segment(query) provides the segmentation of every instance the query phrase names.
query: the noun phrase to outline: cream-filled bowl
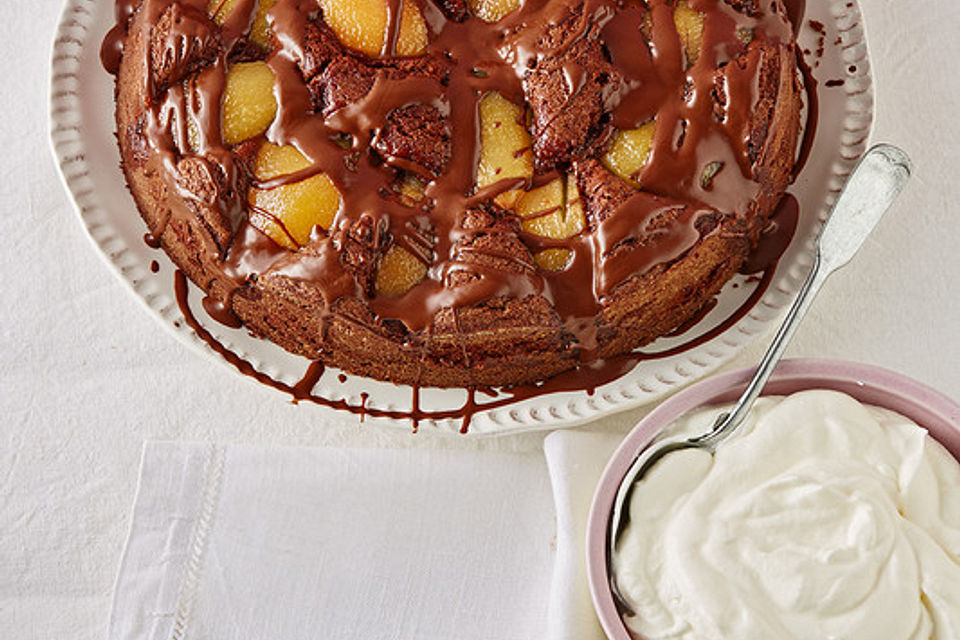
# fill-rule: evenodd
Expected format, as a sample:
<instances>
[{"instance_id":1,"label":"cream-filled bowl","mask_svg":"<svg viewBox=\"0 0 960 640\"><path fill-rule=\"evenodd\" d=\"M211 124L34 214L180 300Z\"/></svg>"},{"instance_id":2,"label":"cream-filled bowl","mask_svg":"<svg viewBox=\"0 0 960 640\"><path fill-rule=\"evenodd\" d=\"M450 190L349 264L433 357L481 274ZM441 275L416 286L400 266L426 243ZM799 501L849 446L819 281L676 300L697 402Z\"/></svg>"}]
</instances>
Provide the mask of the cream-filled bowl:
<instances>
[{"instance_id":1,"label":"cream-filled bowl","mask_svg":"<svg viewBox=\"0 0 960 640\"><path fill-rule=\"evenodd\" d=\"M750 368L719 375L692 386L660 405L635 427L610 460L598 486L589 517L587 536L587 569L590 588L596 610L603 629L611 640L626 640L643 637L640 633L629 631L611 591L611 560L608 555L607 544L612 506L621 481L640 451L664 430L681 419L709 407L733 403L754 371ZM846 394L864 405L894 412L923 428L955 458L960 459L960 405L937 391L899 374L872 366L838 361L805 359L782 362L764 392L764 396L787 396L812 390L824 390ZM748 549L762 546L766 533L755 524L750 524L743 532L750 533L739 547ZM722 556L732 575L736 570L736 559ZM711 587L718 590L726 589L724 573ZM783 531L771 531L771 544L783 539ZM837 575L825 578L832 584L838 584L847 576ZM685 467L680 470L681 477L667 482L682 482ZM651 518L649 527L656 527L659 519ZM690 474L697 474L695 462L690 465ZM734 603L730 614L735 618L738 614ZM802 403L794 402L794 409L803 407ZM893 449L904 445L895 442ZM825 548L826 555L835 552ZM776 597L785 597L781 590ZM707 592L711 598L716 594Z\"/></svg>"}]
</instances>

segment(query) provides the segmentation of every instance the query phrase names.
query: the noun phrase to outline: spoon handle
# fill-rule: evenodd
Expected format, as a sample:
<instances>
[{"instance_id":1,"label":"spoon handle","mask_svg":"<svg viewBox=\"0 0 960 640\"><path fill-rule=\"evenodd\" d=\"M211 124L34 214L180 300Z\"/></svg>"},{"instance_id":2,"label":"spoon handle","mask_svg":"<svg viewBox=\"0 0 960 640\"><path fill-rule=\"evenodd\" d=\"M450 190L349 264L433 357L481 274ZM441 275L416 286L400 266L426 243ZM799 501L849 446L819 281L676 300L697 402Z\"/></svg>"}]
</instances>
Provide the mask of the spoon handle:
<instances>
[{"instance_id":1,"label":"spoon handle","mask_svg":"<svg viewBox=\"0 0 960 640\"><path fill-rule=\"evenodd\" d=\"M764 387L816 295L829 275L849 262L901 191L912 171L912 165L907 155L900 149L891 145L882 144L873 147L861 158L847 181L817 239L813 266L749 384L732 410L720 418L710 433L693 441L715 446L724 440L744 418Z\"/></svg>"}]
</instances>

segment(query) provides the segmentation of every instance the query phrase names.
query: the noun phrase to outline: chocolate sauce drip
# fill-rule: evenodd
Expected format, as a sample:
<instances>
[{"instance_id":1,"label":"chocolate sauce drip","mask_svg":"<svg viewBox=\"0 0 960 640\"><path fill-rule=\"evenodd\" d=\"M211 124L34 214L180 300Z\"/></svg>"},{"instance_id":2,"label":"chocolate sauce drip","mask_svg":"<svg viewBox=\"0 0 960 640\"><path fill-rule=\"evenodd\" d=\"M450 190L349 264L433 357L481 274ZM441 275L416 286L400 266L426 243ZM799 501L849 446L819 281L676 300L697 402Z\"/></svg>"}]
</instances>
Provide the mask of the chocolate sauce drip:
<instances>
[{"instance_id":1,"label":"chocolate sauce drip","mask_svg":"<svg viewBox=\"0 0 960 640\"><path fill-rule=\"evenodd\" d=\"M787 17L793 26L795 37L799 32L799 30L803 23L803 19L806 12L806 0L783 0L787 11Z\"/></svg>"},{"instance_id":2,"label":"chocolate sauce drip","mask_svg":"<svg viewBox=\"0 0 960 640\"><path fill-rule=\"evenodd\" d=\"M104 40L100 56L107 71L117 73L122 42L134 11L146 12L146 25L157 25L171 11L165 32L147 32L142 93L149 99L144 130L154 167L168 183L170 217L150 229L151 238L160 238L171 221L202 221L210 282L204 306L217 319L234 326L231 297L257 279L284 276L316 286L323 292L325 327L338 300L350 296L365 301L379 323L397 321L410 333L409 344L428 345L431 326L440 310L474 307L496 299L546 298L571 336L583 369L613 370L620 366L595 363L598 330L595 318L610 294L631 277L680 258L704 238L698 221L706 215L744 215L764 193L757 174L756 148L767 131L757 129L761 81L794 53L790 19L802 3L773 0L749 16L722 0L689 0L689 6L704 16L703 42L695 62L687 59L673 17L672 1L584 0L527 0L496 24L461 15L452 2L438 6L418 0L387 0L387 26L380 58L372 59L344 48L324 22L318 0L279 0L268 13L274 46L264 57L276 77L277 116L263 137L274 144L295 146L312 164L304 171L259 182L253 179L237 148L226 145L220 128L226 73L236 52L250 49L246 39L257 8L257 0L240 0L219 27L207 15L207 0L142 0L117 0L117 23ZM476 181L479 152L479 100L493 90L516 104L527 105L539 82L537 69L563 59L561 100L568 110L587 108L592 120L577 148L600 154L612 140L613 127L626 130L654 120L655 134L648 164L637 176L644 189L605 210L587 206L587 232L560 241L514 232L527 250L479 248L464 221L476 209L506 216L492 201L509 190L543 184L577 165L561 159L528 180L504 180L478 191ZM296 182L323 172L339 190L340 206L330 230L316 229L309 243L294 253L277 245L248 221L247 188L271 189ZM340 250L343 236L364 216L387 230L373 260L396 243L428 266L426 278L398 298L375 296L345 268ZM446 125L452 145L441 166L426 171L406 158L380 154L377 138L397 111L412 105L428 105ZM426 19L430 41L421 56L396 58L403 4L412 1ZM362 87L358 96L336 101L326 77L336 65L349 65ZM425 183L424 200L412 207L391 189L406 170L417 173ZM572 254L566 268L556 273L539 269L529 256L545 248L565 248ZM604 69L602 84L595 86L588 66L595 63ZM703 181L706 167L723 167Z\"/></svg>"},{"instance_id":3,"label":"chocolate sauce drip","mask_svg":"<svg viewBox=\"0 0 960 640\"><path fill-rule=\"evenodd\" d=\"M209 316L219 323L231 328L238 328L242 326L240 319L234 314L231 307L226 301L217 299L210 296L205 296L202 301L202 306Z\"/></svg>"},{"instance_id":4,"label":"chocolate sauce drip","mask_svg":"<svg viewBox=\"0 0 960 640\"><path fill-rule=\"evenodd\" d=\"M800 51L796 52L797 66L804 80L803 85L806 98L806 123L797 154L797 158L791 173L791 181L795 181L807 163L812 152L819 116L819 105L818 82L814 76L811 68Z\"/></svg>"},{"instance_id":5,"label":"chocolate sauce drip","mask_svg":"<svg viewBox=\"0 0 960 640\"><path fill-rule=\"evenodd\" d=\"M481 412L510 406L526 400L558 392L583 391L593 396L596 389L617 379L629 372L641 362L671 357L710 341L739 322L754 306L768 289L777 265L775 260L767 265L754 290L745 302L724 320L703 334L684 343L660 352L634 352L593 360L573 370L565 371L543 382L512 386L497 390L484 387L473 387L466 389L468 397L462 406L443 410L425 410L420 407L421 386L412 385L412 402L410 410L387 410L368 407L369 393L361 392L361 404L355 406L344 400L333 400L311 393L326 371L323 362L315 361L310 363L301 379L294 385L283 383L255 369L251 364L222 344L198 321L189 305L187 278L180 270L175 271L175 289L177 302L187 324L203 341L241 373L277 390L289 394L295 403L303 401L358 415L362 423L366 415L397 420L409 420L414 434L418 431L420 422L426 420L456 419L461 421L460 434L467 434L473 417ZM478 392L493 399L481 403L476 401ZM338 381L343 384L347 377L338 373Z\"/></svg>"},{"instance_id":6,"label":"chocolate sauce drip","mask_svg":"<svg viewBox=\"0 0 960 640\"><path fill-rule=\"evenodd\" d=\"M771 266L776 264L789 245L795 233L800 213L799 203L793 194L786 194L776 208L762 233L756 248L740 268L740 273L747 274L756 274L763 273L769 270Z\"/></svg>"},{"instance_id":7,"label":"chocolate sauce drip","mask_svg":"<svg viewBox=\"0 0 960 640\"><path fill-rule=\"evenodd\" d=\"M100 54L101 63L110 74L114 75L118 73L123 51L123 40L126 35L127 24L141 0L115 0L115 24L107 33L101 45Z\"/></svg>"}]
</instances>

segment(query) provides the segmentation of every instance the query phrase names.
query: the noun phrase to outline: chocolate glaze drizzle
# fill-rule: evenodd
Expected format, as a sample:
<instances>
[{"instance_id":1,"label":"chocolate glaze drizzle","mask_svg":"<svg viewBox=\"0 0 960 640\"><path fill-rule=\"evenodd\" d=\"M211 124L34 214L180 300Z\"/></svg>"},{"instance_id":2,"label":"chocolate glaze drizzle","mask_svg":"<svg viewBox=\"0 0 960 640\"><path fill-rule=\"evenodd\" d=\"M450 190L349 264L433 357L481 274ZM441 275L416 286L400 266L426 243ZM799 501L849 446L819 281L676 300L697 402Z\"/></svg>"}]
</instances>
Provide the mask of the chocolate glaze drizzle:
<instances>
[{"instance_id":1,"label":"chocolate glaze drizzle","mask_svg":"<svg viewBox=\"0 0 960 640\"><path fill-rule=\"evenodd\" d=\"M413 419L462 417L464 432L473 413L553 391L594 388L620 376L642 360L669 355L694 343L663 353L598 357L597 319L610 295L629 278L680 258L716 227L699 223L717 215L743 215L769 194L758 180L757 136L752 119L766 58L798 55L792 42L804 2L775 0L761 5L742 1L689 0L689 6L704 15L703 41L697 60L689 60L681 45L670 0L526 0L498 23L488 24L455 9L453 1L387 0L387 31L380 59L372 60L343 48L324 24L319 0L279 0L267 14L275 45L265 59L276 78L277 117L262 138L279 145L293 145L311 162L307 170L256 182L236 149L225 144L220 128L226 71L234 60L265 57L247 39L259 0L239 0L219 27L208 18L208 0L116 0L116 24L103 41L100 58L108 72L118 73L132 15L145 11L148 25L170 20L160 50L173 69L203 62L181 82L162 83L149 71L156 46L144 47L142 91L149 101L142 128L154 168L167 180L169 216L144 236L155 247L171 219L195 220L198 211L212 211L207 284L203 306L216 321L238 327L231 297L264 275L284 275L320 287L324 328L337 313L333 303L350 296L365 301L378 322L398 322L406 329L411 350L429 344L432 321L441 310L469 308L494 299L542 296L552 305L577 353L580 366L542 383L502 390L495 400L477 404L474 386L464 407L447 411L422 411L416 384L412 411L387 411L328 400L310 394L325 369L318 360L293 387L272 380L220 345L197 321L187 304L185 275L176 272L177 298L188 324L221 355L246 374L301 399L364 415ZM481 253L506 269L472 257L463 212L489 209L497 195L542 184L566 172L580 175L580 156L540 152L538 134L554 124L533 113L534 147L536 174L531 180L503 180L483 189L475 188L479 154L479 99L493 90L519 106L527 103L540 70L559 60L570 104L586 93L590 75L577 52L599 46L607 66L599 123L584 142L595 153L609 144L616 129L631 129L653 120L657 124L649 161L636 177L644 188L600 214L588 208L586 232L561 240L518 234L531 253L559 247L571 253L566 267L558 272L541 269L521 255L484 248ZM294 253L277 245L248 221L247 188L271 189L319 174L324 173L340 192L340 206L330 230L315 228L308 245ZM399 298L375 296L342 264L341 236L359 222L376 229L380 254L392 243L404 247L427 267L427 276ZM392 113L413 105L431 106L450 132L450 155L439 170L373 150ZM318 100L314 84L324 70L314 49L318 41L374 78L361 99L340 105ZM403 3L413 3L425 18L429 42L422 56L396 57ZM395 195L392 184L409 172L425 183L424 199L414 206ZM763 293L777 256L760 253L752 265L766 275L748 305ZM177 178L188 169L201 173L209 190L192 190ZM710 338L736 322L749 307L744 308L694 344ZM702 177L707 166L717 167L706 183Z\"/></svg>"},{"instance_id":2,"label":"chocolate glaze drizzle","mask_svg":"<svg viewBox=\"0 0 960 640\"><path fill-rule=\"evenodd\" d=\"M467 434L473 416L481 412L509 406L528 399L559 392L583 391L592 396L596 389L625 375L641 362L674 356L705 343L721 334L734 325L749 312L765 293L772 279L776 265L775 261L764 269L756 287L745 302L729 316L705 333L680 345L660 352L648 352L638 351L595 360L577 369L565 371L542 382L512 386L499 389L476 386L466 388L467 398L462 406L444 410L426 410L420 407L421 386L412 385L412 401L410 410L386 410L366 406L370 395L362 391L360 405L352 405L345 399L335 400L313 394L312 391L323 375L325 368L321 361L311 362L302 378L294 386L283 383L255 369L252 365L225 346L204 327L192 312L188 299L188 284L186 276L178 269L175 274L175 286L177 302L187 324L203 341L241 373L275 389L290 395L295 403L303 401L358 415L362 421L368 416L410 421L414 432L418 431L420 422L426 420L457 419L461 421L460 434ZM495 399L477 403L478 392ZM346 381L346 376L338 373L338 380L342 383Z\"/></svg>"}]
</instances>

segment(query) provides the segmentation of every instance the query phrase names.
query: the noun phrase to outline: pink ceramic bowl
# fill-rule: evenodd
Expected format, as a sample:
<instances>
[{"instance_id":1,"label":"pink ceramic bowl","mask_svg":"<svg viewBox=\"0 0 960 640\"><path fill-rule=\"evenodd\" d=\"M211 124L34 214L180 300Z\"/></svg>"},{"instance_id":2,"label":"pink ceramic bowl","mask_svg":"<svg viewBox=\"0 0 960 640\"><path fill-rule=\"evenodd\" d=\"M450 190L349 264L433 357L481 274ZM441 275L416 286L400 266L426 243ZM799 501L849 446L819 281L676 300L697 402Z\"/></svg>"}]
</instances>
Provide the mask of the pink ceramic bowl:
<instances>
[{"instance_id":1,"label":"pink ceramic bowl","mask_svg":"<svg viewBox=\"0 0 960 640\"><path fill-rule=\"evenodd\" d=\"M685 389L657 407L631 431L617 450L604 471L595 494L588 520L586 545L588 581L596 613L609 640L632 640L616 608L610 589L606 543L613 503L621 480L640 451L665 427L692 408L734 402L754 372L752 367L715 376ZM960 405L937 391L902 375L874 366L833 360L796 359L782 362L765 389L764 395L784 395L807 389L829 389L846 393L864 403L893 410L909 418L924 428L960 460Z\"/></svg>"}]
</instances>

